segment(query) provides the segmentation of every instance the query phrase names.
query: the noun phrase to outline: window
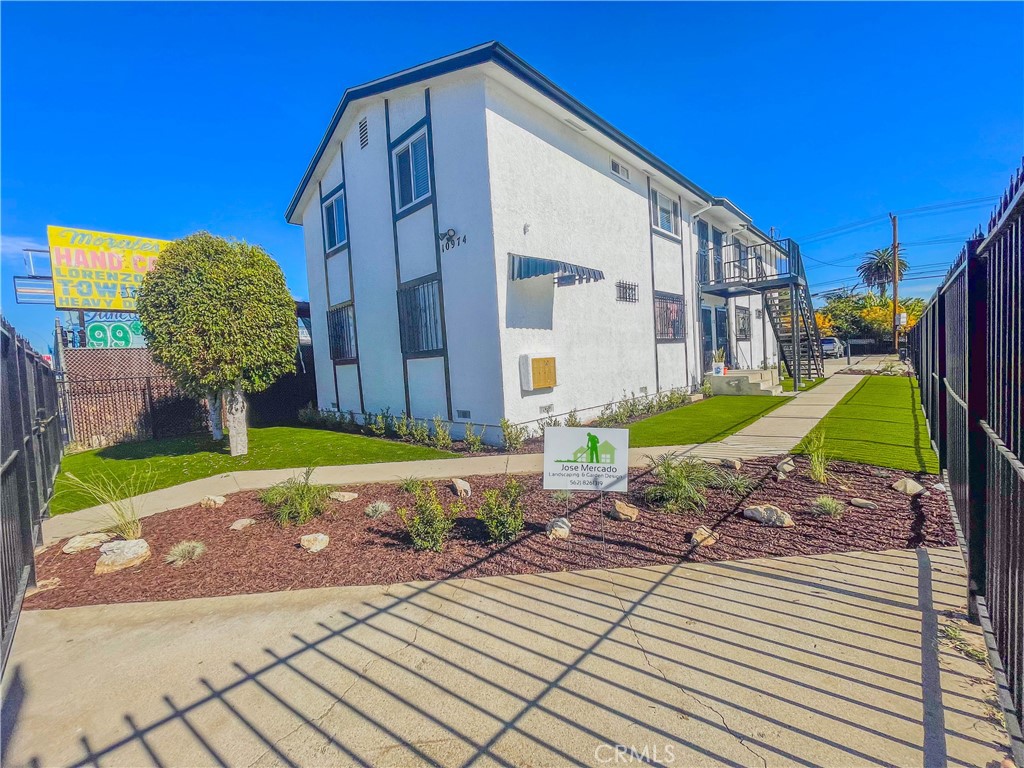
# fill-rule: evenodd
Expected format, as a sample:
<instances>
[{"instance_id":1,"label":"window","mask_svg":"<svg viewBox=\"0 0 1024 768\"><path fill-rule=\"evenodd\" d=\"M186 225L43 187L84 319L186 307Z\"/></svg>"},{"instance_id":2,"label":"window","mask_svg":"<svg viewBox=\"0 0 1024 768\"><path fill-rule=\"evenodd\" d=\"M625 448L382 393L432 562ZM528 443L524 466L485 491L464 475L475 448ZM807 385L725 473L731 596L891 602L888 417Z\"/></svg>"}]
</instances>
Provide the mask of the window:
<instances>
[{"instance_id":1,"label":"window","mask_svg":"<svg viewBox=\"0 0 1024 768\"><path fill-rule=\"evenodd\" d=\"M749 277L749 270L748 249L746 245L738 241L737 244L739 267L740 276L745 279Z\"/></svg>"},{"instance_id":2,"label":"window","mask_svg":"<svg viewBox=\"0 0 1024 768\"><path fill-rule=\"evenodd\" d=\"M323 206L323 210L326 234L326 249L328 253L347 242L347 229L344 210L344 193L340 193Z\"/></svg>"},{"instance_id":3,"label":"window","mask_svg":"<svg viewBox=\"0 0 1024 768\"><path fill-rule=\"evenodd\" d=\"M681 295L659 292L655 292L655 331L657 340L663 340L680 341L685 339L684 314L684 301Z\"/></svg>"},{"instance_id":4,"label":"window","mask_svg":"<svg viewBox=\"0 0 1024 768\"><path fill-rule=\"evenodd\" d=\"M612 158L610 162L611 164L611 172L622 179L628 181L630 177L630 172L629 168L622 164L616 159Z\"/></svg>"},{"instance_id":5,"label":"window","mask_svg":"<svg viewBox=\"0 0 1024 768\"><path fill-rule=\"evenodd\" d=\"M723 258L724 232L713 228L712 234L714 277L715 282L720 282L724 279L723 272Z\"/></svg>"},{"instance_id":6,"label":"window","mask_svg":"<svg viewBox=\"0 0 1024 768\"><path fill-rule=\"evenodd\" d=\"M424 131L397 149L394 155L396 199L397 209L401 210L430 195L430 187L427 148L427 137Z\"/></svg>"},{"instance_id":7,"label":"window","mask_svg":"<svg viewBox=\"0 0 1024 768\"><path fill-rule=\"evenodd\" d=\"M621 302L638 303L638 283L620 281L616 283L616 300Z\"/></svg>"},{"instance_id":8,"label":"window","mask_svg":"<svg viewBox=\"0 0 1024 768\"><path fill-rule=\"evenodd\" d=\"M359 122L358 127L360 146L361 150L367 148L368 144L368 127L367 118L363 117Z\"/></svg>"},{"instance_id":9,"label":"window","mask_svg":"<svg viewBox=\"0 0 1024 768\"><path fill-rule=\"evenodd\" d=\"M354 305L351 302L331 309L327 312L330 354L332 361L356 361L357 354L355 328Z\"/></svg>"},{"instance_id":10,"label":"window","mask_svg":"<svg viewBox=\"0 0 1024 768\"><path fill-rule=\"evenodd\" d=\"M652 189L653 224L657 229L679 236L679 203L665 194Z\"/></svg>"},{"instance_id":11,"label":"window","mask_svg":"<svg viewBox=\"0 0 1024 768\"><path fill-rule=\"evenodd\" d=\"M710 252L709 241L709 229L707 221L697 220L697 229L698 243L697 252L699 275L699 282L706 283L710 282L709 275L709 256Z\"/></svg>"},{"instance_id":12,"label":"window","mask_svg":"<svg viewBox=\"0 0 1024 768\"><path fill-rule=\"evenodd\" d=\"M401 345L403 354L415 354L441 351L443 347L441 331L439 288L439 281L436 279L398 290L398 298Z\"/></svg>"},{"instance_id":13,"label":"window","mask_svg":"<svg viewBox=\"0 0 1024 768\"><path fill-rule=\"evenodd\" d=\"M736 306L735 310L736 326L736 340L741 341L751 340L751 321L749 308Z\"/></svg>"}]
</instances>

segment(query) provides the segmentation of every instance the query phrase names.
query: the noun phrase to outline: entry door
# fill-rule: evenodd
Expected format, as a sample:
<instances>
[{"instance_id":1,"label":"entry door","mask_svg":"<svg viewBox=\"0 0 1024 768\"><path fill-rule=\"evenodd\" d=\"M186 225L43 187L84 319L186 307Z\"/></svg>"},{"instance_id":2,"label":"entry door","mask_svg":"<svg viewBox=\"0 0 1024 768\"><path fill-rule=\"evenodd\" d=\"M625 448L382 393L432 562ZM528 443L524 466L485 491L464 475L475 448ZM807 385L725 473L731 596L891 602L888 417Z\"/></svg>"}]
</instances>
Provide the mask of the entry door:
<instances>
[{"instance_id":1,"label":"entry door","mask_svg":"<svg viewBox=\"0 0 1024 768\"><path fill-rule=\"evenodd\" d=\"M707 372L711 370L713 359L714 346L713 335L713 321L711 308L706 306L701 308L702 349L703 353L703 371Z\"/></svg>"},{"instance_id":2,"label":"entry door","mask_svg":"<svg viewBox=\"0 0 1024 768\"><path fill-rule=\"evenodd\" d=\"M731 348L729 338L729 324L728 307L721 306L715 308L715 322L716 340L717 348L724 348L725 352L725 362L728 367L732 367Z\"/></svg>"}]
</instances>

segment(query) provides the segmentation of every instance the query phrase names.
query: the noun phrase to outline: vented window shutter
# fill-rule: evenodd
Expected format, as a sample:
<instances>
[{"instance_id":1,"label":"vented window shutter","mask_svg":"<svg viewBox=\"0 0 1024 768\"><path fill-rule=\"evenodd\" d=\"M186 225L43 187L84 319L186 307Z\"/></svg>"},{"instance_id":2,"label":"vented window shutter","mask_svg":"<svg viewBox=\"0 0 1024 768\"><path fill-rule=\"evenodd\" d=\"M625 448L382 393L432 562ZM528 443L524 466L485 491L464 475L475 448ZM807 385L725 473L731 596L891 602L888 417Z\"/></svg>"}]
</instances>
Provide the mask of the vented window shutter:
<instances>
[{"instance_id":1,"label":"vented window shutter","mask_svg":"<svg viewBox=\"0 0 1024 768\"><path fill-rule=\"evenodd\" d=\"M419 199L427 195L430 192L427 159L426 136L422 136L414 141L412 145L412 156L415 199Z\"/></svg>"}]
</instances>

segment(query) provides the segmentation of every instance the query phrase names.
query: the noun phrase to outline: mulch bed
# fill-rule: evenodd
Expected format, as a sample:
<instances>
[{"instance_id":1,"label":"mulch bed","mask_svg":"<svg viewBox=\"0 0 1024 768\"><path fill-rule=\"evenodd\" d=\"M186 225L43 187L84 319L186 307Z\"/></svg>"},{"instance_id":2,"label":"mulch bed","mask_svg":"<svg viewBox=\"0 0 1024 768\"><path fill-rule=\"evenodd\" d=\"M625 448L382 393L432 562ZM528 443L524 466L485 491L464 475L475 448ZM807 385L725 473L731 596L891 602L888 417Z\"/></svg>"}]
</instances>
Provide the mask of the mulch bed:
<instances>
[{"instance_id":1,"label":"mulch bed","mask_svg":"<svg viewBox=\"0 0 1024 768\"><path fill-rule=\"evenodd\" d=\"M194 505L144 518L143 533L154 555L142 565L112 574L93 576L98 549L67 556L56 544L37 557L37 579L60 578L59 587L34 594L26 602L26 608L45 609L119 602L154 601L347 585L372 585L410 581L766 557L951 545L957 541L944 494L940 490L912 499L889 488L899 477L912 477L929 489L939 478L836 461L828 488L816 484L806 476L807 459L795 456L797 470L781 482L774 479L777 457L748 461L742 473L765 481L744 500L717 490L708 490L708 508L702 513L672 514L652 509L643 502L643 492L652 480L643 470L632 471L628 499L643 510L636 522L618 522L605 517L620 494L575 493L569 503L572 534L569 540L549 540L544 529L550 518L565 514L565 506L541 488L540 475L519 476L525 490L526 531L510 545L486 544L483 526L472 517L485 489L502 486L505 476L470 477L473 494L443 553L415 552L395 511L375 520L365 517L364 508L373 500L389 501L395 510L411 504L412 496L389 484L345 486L360 495L354 502L334 503L331 512L300 527L280 528L259 502L257 492L234 493L220 509L210 510ZM743 518L738 512L755 503L773 503L790 512L796 524L793 528L771 528ZM865 510L848 506L839 520L815 514L809 509L815 497L826 493L844 501L857 496L877 502L877 510ZM202 558L179 568L166 564L163 558L172 545L186 538L204 541L208 550ZM688 543L689 533L698 525L710 526L722 537L714 547L694 548ZM297 545L300 535L320 532L330 536L329 547L310 555ZM252 516L258 523L238 532L227 529L234 519ZM435 483L446 506L455 500L446 483Z\"/></svg>"}]
</instances>

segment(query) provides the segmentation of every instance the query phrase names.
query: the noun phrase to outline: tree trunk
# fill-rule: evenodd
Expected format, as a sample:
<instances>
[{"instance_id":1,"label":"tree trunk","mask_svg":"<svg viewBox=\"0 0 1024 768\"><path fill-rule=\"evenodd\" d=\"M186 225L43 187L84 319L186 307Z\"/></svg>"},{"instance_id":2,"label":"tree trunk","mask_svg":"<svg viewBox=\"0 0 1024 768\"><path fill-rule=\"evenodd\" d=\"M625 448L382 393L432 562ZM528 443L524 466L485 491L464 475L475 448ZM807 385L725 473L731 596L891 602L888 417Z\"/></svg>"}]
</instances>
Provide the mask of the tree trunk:
<instances>
[{"instance_id":1,"label":"tree trunk","mask_svg":"<svg viewBox=\"0 0 1024 768\"><path fill-rule=\"evenodd\" d=\"M207 394L207 402L209 422L212 439L218 442L224 438L221 408L222 410L222 396L220 392L211 392Z\"/></svg>"},{"instance_id":2,"label":"tree trunk","mask_svg":"<svg viewBox=\"0 0 1024 768\"><path fill-rule=\"evenodd\" d=\"M226 400L229 436L230 456L246 455L248 451L247 426L247 403L240 384L236 384L233 389L225 391L224 395Z\"/></svg>"}]
</instances>

